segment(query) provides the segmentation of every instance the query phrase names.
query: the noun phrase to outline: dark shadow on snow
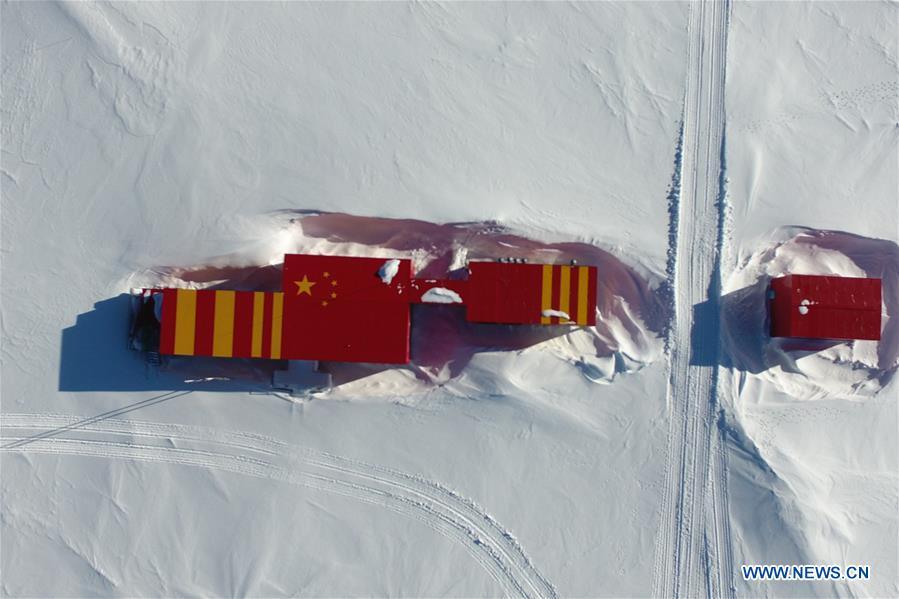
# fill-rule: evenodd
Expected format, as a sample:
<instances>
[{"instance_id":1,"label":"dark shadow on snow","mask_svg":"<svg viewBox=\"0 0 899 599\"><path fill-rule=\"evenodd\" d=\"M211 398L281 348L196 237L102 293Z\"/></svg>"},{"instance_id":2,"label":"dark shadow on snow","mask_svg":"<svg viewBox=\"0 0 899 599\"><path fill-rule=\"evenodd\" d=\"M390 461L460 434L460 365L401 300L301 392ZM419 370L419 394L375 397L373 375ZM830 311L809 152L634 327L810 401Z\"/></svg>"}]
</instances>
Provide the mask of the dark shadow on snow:
<instances>
[{"instance_id":1,"label":"dark shadow on snow","mask_svg":"<svg viewBox=\"0 0 899 599\"><path fill-rule=\"evenodd\" d=\"M774 338L770 337L770 320L767 303L767 294L770 278L763 275L753 284L724 295L720 298L721 338L721 350L717 363L725 367L756 374L778 365L786 372L798 372L795 361L806 355L819 352L844 342L833 340Z\"/></svg>"},{"instance_id":2,"label":"dark shadow on snow","mask_svg":"<svg viewBox=\"0 0 899 599\"><path fill-rule=\"evenodd\" d=\"M286 363L280 361L182 357L165 358L162 367L158 369L148 366L145 354L131 350L128 346L128 335L131 317L130 297L127 293L95 303L93 310L78 315L75 325L62 331L61 355L58 387L60 391L178 391L199 390L222 391L255 391L268 390L272 371ZM230 379L202 381L209 377Z\"/></svg>"},{"instance_id":3,"label":"dark shadow on snow","mask_svg":"<svg viewBox=\"0 0 899 599\"><path fill-rule=\"evenodd\" d=\"M92 416L67 425L61 426L47 431L14 441L2 446L3 449L10 449L23 446L33 442L52 437L68 431L76 430L107 419L116 418L122 415L187 395L191 391L169 391L160 395L141 400L128 405Z\"/></svg>"},{"instance_id":4,"label":"dark shadow on snow","mask_svg":"<svg viewBox=\"0 0 899 599\"><path fill-rule=\"evenodd\" d=\"M693 306L692 312L691 345L690 364L696 366L711 366L718 364L720 349L720 340L718 302L717 297Z\"/></svg>"},{"instance_id":5,"label":"dark shadow on snow","mask_svg":"<svg viewBox=\"0 0 899 599\"><path fill-rule=\"evenodd\" d=\"M770 338L770 323L767 304L767 290L771 278L762 275L751 285L722 296L720 300L721 336L720 365L756 374L777 366L788 372L801 373L796 363L801 358L850 341L780 338ZM899 246L891 241L867 238L839 231L821 231L792 227L788 230L799 232L790 242L808 247L810 252L820 248L838 251L849 258L863 271L865 276L882 279L885 322L877 349L878 363L874 372L881 386L885 386L895 373L899 352L899 279ZM796 274L828 274L802 271ZM768 252L772 260L775 252L773 248Z\"/></svg>"}]
</instances>

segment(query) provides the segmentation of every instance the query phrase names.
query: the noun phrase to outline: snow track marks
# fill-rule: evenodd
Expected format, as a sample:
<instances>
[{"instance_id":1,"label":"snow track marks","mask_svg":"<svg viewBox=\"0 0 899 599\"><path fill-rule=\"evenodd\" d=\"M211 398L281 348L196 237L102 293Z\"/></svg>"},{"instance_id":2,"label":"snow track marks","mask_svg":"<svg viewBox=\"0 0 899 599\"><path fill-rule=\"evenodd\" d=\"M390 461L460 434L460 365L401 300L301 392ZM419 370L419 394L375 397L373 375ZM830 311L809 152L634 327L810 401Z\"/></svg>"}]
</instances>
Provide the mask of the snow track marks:
<instances>
[{"instance_id":1,"label":"snow track marks","mask_svg":"<svg viewBox=\"0 0 899 599\"><path fill-rule=\"evenodd\" d=\"M213 469L309 487L381 506L414 518L441 534L462 544L473 558L498 582L509 597L557 597L555 588L532 564L512 534L474 503L440 484L417 476L387 468L287 444L272 438L241 432L225 432L181 425L110 419L73 428L76 419L63 416L3 414L3 451L89 456L177 464ZM40 434L40 430L58 429L61 434ZM10 436L12 430L23 433Z\"/></svg>"},{"instance_id":2,"label":"snow track marks","mask_svg":"<svg viewBox=\"0 0 899 599\"><path fill-rule=\"evenodd\" d=\"M726 507L726 484L723 448L714 437L720 433L716 424L718 386L720 267L723 244L724 176L724 95L728 15L730 7L728 2L705 1L690 3L688 64L684 108L680 170L680 193L671 197L671 214L675 221L670 236L672 264L669 284L674 296L674 314L668 340L669 381L667 394L670 422L665 489L661 510L661 526L656 551L653 595L693 597L702 595L719 597L731 593L730 541Z\"/></svg>"}]
</instances>

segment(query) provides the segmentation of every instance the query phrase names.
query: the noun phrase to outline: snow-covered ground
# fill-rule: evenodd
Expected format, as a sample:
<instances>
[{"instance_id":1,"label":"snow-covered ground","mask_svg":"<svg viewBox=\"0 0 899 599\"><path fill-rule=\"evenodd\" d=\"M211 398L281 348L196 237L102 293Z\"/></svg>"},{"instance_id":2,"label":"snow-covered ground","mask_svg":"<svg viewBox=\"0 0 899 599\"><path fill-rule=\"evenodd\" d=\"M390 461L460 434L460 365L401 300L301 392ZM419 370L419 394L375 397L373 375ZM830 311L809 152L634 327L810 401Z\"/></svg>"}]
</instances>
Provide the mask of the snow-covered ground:
<instances>
[{"instance_id":1,"label":"snow-covered ground","mask_svg":"<svg viewBox=\"0 0 899 599\"><path fill-rule=\"evenodd\" d=\"M11 3L2 5L2 192L0 592L10 596L208 595L403 596L898 595L899 459L896 371L899 365L899 208L897 204L897 8L891 4L603 3L144 3ZM437 277L473 258L510 255L599 265L598 326L557 335L497 332L462 326L449 305L413 312L413 365L399 369L327 365L338 386L330 393L302 400L264 391L264 370L229 373L213 361L177 361L158 374L125 348L129 288L146 285L277 285L280 256L295 251L412 258L416 269ZM815 353L768 340L764 332L764 280L787 271L884 278L884 340L830 345ZM868 581L764 583L743 581L740 564L870 564Z\"/></svg>"},{"instance_id":2,"label":"snow-covered ground","mask_svg":"<svg viewBox=\"0 0 899 599\"><path fill-rule=\"evenodd\" d=\"M724 370L722 404L726 411L730 513L735 563L870 563L872 576L868 582L748 583L737 577L738 594L899 596L899 558L897 552L899 501L899 457L896 371L899 366L899 247L899 169L897 165L899 78L897 74L897 6L888 4L815 3L771 6L735 4L730 25L727 94L727 235L732 241L722 269L723 342L732 367ZM758 344L758 280L787 272L882 277L884 287L883 340L839 344L818 353Z\"/></svg>"}]
</instances>

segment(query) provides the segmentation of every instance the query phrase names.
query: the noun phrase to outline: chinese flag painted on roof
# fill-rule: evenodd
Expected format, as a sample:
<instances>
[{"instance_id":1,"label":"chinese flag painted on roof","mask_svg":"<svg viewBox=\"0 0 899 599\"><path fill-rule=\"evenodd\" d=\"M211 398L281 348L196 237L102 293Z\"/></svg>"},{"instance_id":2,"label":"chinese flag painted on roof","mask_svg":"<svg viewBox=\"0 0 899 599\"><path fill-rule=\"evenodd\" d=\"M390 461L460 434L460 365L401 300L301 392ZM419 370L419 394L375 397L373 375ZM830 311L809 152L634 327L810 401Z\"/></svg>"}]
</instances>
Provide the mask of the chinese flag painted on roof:
<instances>
[{"instance_id":1,"label":"chinese flag painted on roof","mask_svg":"<svg viewBox=\"0 0 899 599\"><path fill-rule=\"evenodd\" d=\"M400 260L398 271L389 284L383 282L378 272L388 259L326 256L286 255L283 269L284 321L283 355L288 359L390 363L406 363L409 359L410 310L406 294L411 276L410 260Z\"/></svg>"}]
</instances>

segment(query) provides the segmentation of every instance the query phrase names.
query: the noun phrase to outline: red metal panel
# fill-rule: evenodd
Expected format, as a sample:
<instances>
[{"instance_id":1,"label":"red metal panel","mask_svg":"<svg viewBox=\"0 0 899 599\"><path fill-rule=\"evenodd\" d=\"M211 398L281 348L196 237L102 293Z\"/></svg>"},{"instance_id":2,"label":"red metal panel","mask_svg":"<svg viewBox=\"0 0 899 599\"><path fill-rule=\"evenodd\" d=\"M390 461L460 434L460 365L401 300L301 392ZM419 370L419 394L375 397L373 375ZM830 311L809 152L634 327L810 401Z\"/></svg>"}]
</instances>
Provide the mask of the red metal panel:
<instances>
[{"instance_id":1,"label":"red metal panel","mask_svg":"<svg viewBox=\"0 0 899 599\"><path fill-rule=\"evenodd\" d=\"M392 303L377 303L366 306L358 305L354 308L350 301L324 309L296 312L290 311L286 328L288 335L285 339L288 359L300 359L351 362L365 362L391 364L403 364L409 362L409 306ZM353 316L361 317L366 320L352 320ZM321 315L326 311L332 311L333 315Z\"/></svg>"},{"instance_id":2,"label":"red metal panel","mask_svg":"<svg viewBox=\"0 0 899 599\"><path fill-rule=\"evenodd\" d=\"M284 328L284 357L288 359L299 359L348 362L407 363L409 359L410 308L408 304L391 301L358 301L352 298L312 298L285 293Z\"/></svg>"},{"instance_id":3,"label":"red metal panel","mask_svg":"<svg viewBox=\"0 0 899 599\"><path fill-rule=\"evenodd\" d=\"M833 308L854 309L879 309L879 280L859 278L826 276L800 275L788 275L779 279L786 282L790 305L800 305L803 300L813 301L817 304Z\"/></svg>"},{"instance_id":4,"label":"red metal panel","mask_svg":"<svg viewBox=\"0 0 899 599\"><path fill-rule=\"evenodd\" d=\"M827 307L848 309L875 310L880 311L881 305L881 283L880 279L826 276L798 275L790 275L790 284L792 291L790 298L792 304L799 305L803 299L817 302Z\"/></svg>"},{"instance_id":5,"label":"red metal panel","mask_svg":"<svg viewBox=\"0 0 899 599\"><path fill-rule=\"evenodd\" d=\"M531 264L515 264L492 262L472 262L469 266L468 290L465 299L468 320L474 322L517 324L558 324L561 320L557 317L543 318L542 313L544 309L560 310L562 306L561 298L563 277L562 270L568 270L568 313L572 321L576 321L581 303L586 317L585 325L595 325L596 290L596 268L591 267ZM579 294L581 269L588 269L587 286L584 295Z\"/></svg>"},{"instance_id":6,"label":"red metal panel","mask_svg":"<svg viewBox=\"0 0 899 599\"><path fill-rule=\"evenodd\" d=\"M517 324L541 324L541 295L543 284L543 265L535 264L512 264L492 262L471 262L469 266L469 279L466 300L467 312L466 316L468 321L475 322Z\"/></svg>"},{"instance_id":7,"label":"red metal panel","mask_svg":"<svg viewBox=\"0 0 899 599\"><path fill-rule=\"evenodd\" d=\"M868 311L858 314L858 321L853 326L853 332L857 335L856 339L871 340L881 340L881 327L882 325L880 312Z\"/></svg>"},{"instance_id":8,"label":"red metal panel","mask_svg":"<svg viewBox=\"0 0 899 599\"><path fill-rule=\"evenodd\" d=\"M405 363L409 360L410 302L420 302L423 292L435 287L449 288L461 296L470 321L515 324L559 323L558 317L542 317L543 309L563 310L578 324L595 325L596 275L595 267L477 262L470 264L468 280L411 280L411 260L399 260L397 272L390 283L384 283L378 273L389 259L323 256L287 255L283 270L283 314L283 325L280 329L280 358L352 362ZM273 294L258 292L221 292L220 314L216 315L216 292L211 290L192 291L164 290L162 349L172 354L180 342L184 354L271 358L273 334ZM178 301L183 293L185 303L184 318L179 318Z\"/></svg>"},{"instance_id":9,"label":"red metal panel","mask_svg":"<svg viewBox=\"0 0 899 599\"><path fill-rule=\"evenodd\" d=\"M580 271L576 266L571 269L570 280L570 287L568 295L568 306L569 322L576 321L578 308L578 290Z\"/></svg>"},{"instance_id":10,"label":"red metal panel","mask_svg":"<svg viewBox=\"0 0 899 599\"><path fill-rule=\"evenodd\" d=\"M597 267L588 266L589 280L587 310L587 326L596 326L596 311L597 299L598 277Z\"/></svg>"},{"instance_id":11,"label":"red metal panel","mask_svg":"<svg viewBox=\"0 0 899 599\"><path fill-rule=\"evenodd\" d=\"M771 287L774 297L769 300L771 320L771 335L778 337L798 337L828 339L867 339L876 340L880 338L881 294L881 281L877 279L825 276L799 275L789 275L772 280Z\"/></svg>"},{"instance_id":12,"label":"red metal panel","mask_svg":"<svg viewBox=\"0 0 899 599\"><path fill-rule=\"evenodd\" d=\"M203 356L211 356L213 352L214 318L215 310L215 290L204 289L197 292L195 343L194 355Z\"/></svg>"},{"instance_id":13,"label":"red metal panel","mask_svg":"<svg viewBox=\"0 0 899 599\"><path fill-rule=\"evenodd\" d=\"M322 256L287 255L284 266L284 313L283 358L295 359L353 362L391 363L407 363L409 359L409 305L408 291L411 274L411 260L400 260L397 273L388 285L377 274L388 259Z\"/></svg>"},{"instance_id":14,"label":"red metal panel","mask_svg":"<svg viewBox=\"0 0 899 599\"><path fill-rule=\"evenodd\" d=\"M271 331L273 308L273 297L271 293L265 293L264 300L264 305L262 337L262 358L271 358L271 345L272 329Z\"/></svg>"},{"instance_id":15,"label":"red metal panel","mask_svg":"<svg viewBox=\"0 0 899 599\"><path fill-rule=\"evenodd\" d=\"M253 323L253 301L254 293L246 291L238 291L235 295L235 306L234 329L233 336L234 340L233 357L251 358L252 329Z\"/></svg>"},{"instance_id":16,"label":"red metal panel","mask_svg":"<svg viewBox=\"0 0 899 599\"><path fill-rule=\"evenodd\" d=\"M174 353L175 330L177 297L177 289L163 289L159 295L162 299L162 304L160 346L160 354L170 355Z\"/></svg>"},{"instance_id":17,"label":"red metal panel","mask_svg":"<svg viewBox=\"0 0 899 599\"><path fill-rule=\"evenodd\" d=\"M562 266L557 265L552 266L552 280L551 309L556 311L560 310L560 290L561 270ZM550 320L551 324L559 324L562 320L558 317L551 317Z\"/></svg>"},{"instance_id":18,"label":"red metal panel","mask_svg":"<svg viewBox=\"0 0 899 599\"><path fill-rule=\"evenodd\" d=\"M276 294L268 292L225 292L213 290L194 291L196 298L195 309L191 317L184 322L183 333L189 348L182 351L183 355L238 357L271 357L273 330L273 299ZM178 289L164 289L157 291L164 297L161 329L160 354L175 354L178 326ZM221 322L216 322L216 303L217 293L234 293L234 307L233 318L228 311L223 312ZM261 300L261 314L258 326L258 338L259 353L254 356L253 351L254 330L256 323L254 312L254 301L257 293ZM227 345L222 346L220 354L215 353L215 340L217 331L226 341L231 336L230 354Z\"/></svg>"},{"instance_id":19,"label":"red metal panel","mask_svg":"<svg viewBox=\"0 0 899 599\"><path fill-rule=\"evenodd\" d=\"M406 301L403 295L411 278L411 261L407 259L399 260L397 273L388 285L384 283L378 274L381 267L391 258L374 258L306 255L289 254L285 256L282 279L285 295L301 295L317 298L321 301L330 301L335 293L341 300L401 302Z\"/></svg>"},{"instance_id":20,"label":"red metal panel","mask_svg":"<svg viewBox=\"0 0 899 599\"><path fill-rule=\"evenodd\" d=\"M771 335L775 337L787 337L791 336L791 317L793 310L789 298L791 293L790 284L790 276L777 278L771 281L770 293L774 296L768 299L769 307L769 313L771 324Z\"/></svg>"},{"instance_id":21,"label":"red metal panel","mask_svg":"<svg viewBox=\"0 0 899 599\"><path fill-rule=\"evenodd\" d=\"M805 314L799 314L797 306L797 316L792 319L789 337L837 339L870 339L875 340L879 339L880 320L879 315L871 311L858 311L820 307L813 307Z\"/></svg>"}]
</instances>

